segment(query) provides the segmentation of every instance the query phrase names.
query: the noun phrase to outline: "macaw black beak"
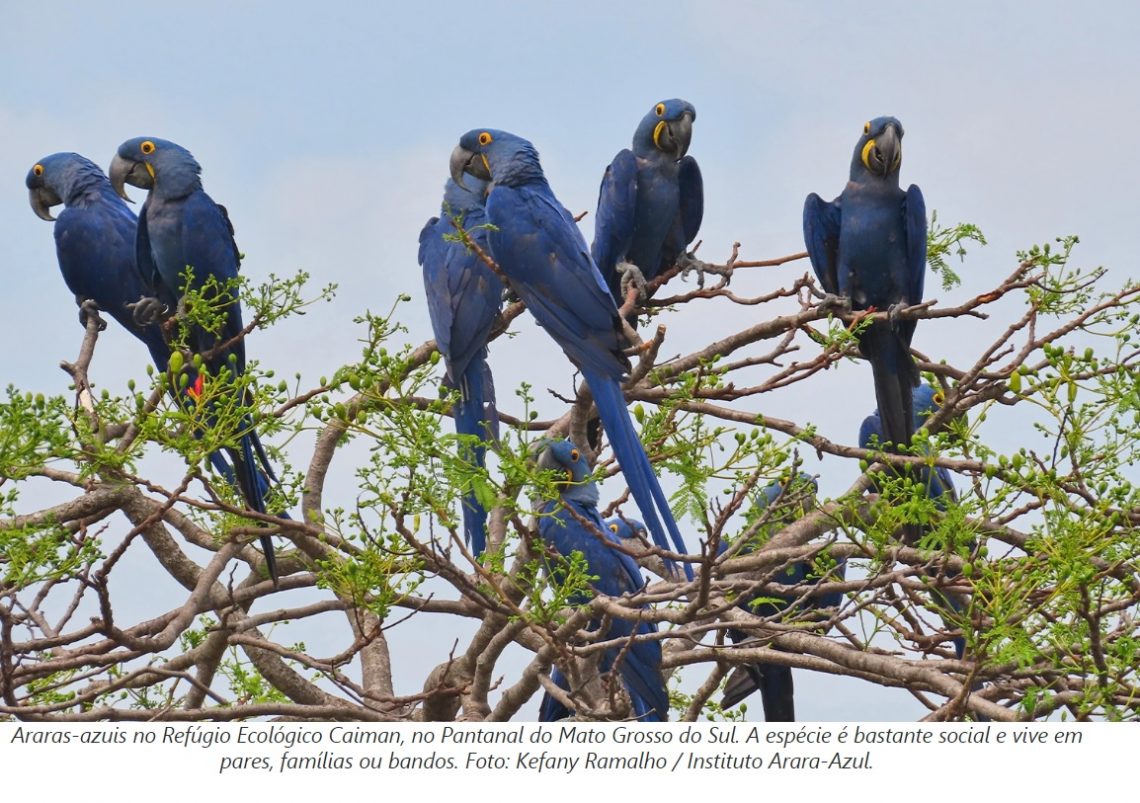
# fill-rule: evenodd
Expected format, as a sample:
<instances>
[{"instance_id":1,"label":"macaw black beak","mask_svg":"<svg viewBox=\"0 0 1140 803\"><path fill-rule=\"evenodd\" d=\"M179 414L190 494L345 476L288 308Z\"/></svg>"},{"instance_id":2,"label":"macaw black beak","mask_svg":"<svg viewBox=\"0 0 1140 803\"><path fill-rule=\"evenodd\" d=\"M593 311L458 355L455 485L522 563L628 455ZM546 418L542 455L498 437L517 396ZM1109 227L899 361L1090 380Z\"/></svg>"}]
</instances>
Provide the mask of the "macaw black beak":
<instances>
[{"instance_id":1,"label":"macaw black beak","mask_svg":"<svg viewBox=\"0 0 1140 803\"><path fill-rule=\"evenodd\" d=\"M485 157L468 150L458 144L451 154L449 165L451 176L456 183L464 189L468 189L461 178L466 173L486 181L491 181L491 175Z\"/></svg>"},{"instance_id":2,"label":"macaw black beak","mask_svg":"<svg viewBox=\"0 0 1140 803\"><path fill-rule=\"evenodd\" d=\"M62 203L62 199L51 189L45 186L39 186L29 190L29 202L34 213L43 220L48 221L56 220L49 210L53 206Z\"/></svg>"},{"instance_id":3,"label":"macaw black beak","mask_svg":"<svg viewBox=\"0 0 1140 803\"><path fill-rule=\"evenodd\" d=\"M154 186L153 174L144 163L126 159L116 153L110 167L109 178L113 188L120 197L129 202L133 202L125 192L125 184L149 190Z\"/></svg>"},{"instance_id":4,"label":"macaw black beak","mask_svg":"<svg viewBox=\"0 0 1140 803\"><path fill-rule=\"evenodd\" d=\"M660 150L678 160L686 154L691 142L693 119L692 113L685 111L679 119L672 121L660 121L654 131L653 137L655 146Z\"/></svg>"},{"instance_id":5,"label":"macaw black beak","mask_svg":"<svg viewBox=\"0 0 1140 803\"><path fill-rule=\"evenodd\" d=\"M876 172L884 176L897 169L901 161L901 140L899 136L897 127L893 124L888 124L883 131L875 140Z\"/></svg>"}]
</instances>

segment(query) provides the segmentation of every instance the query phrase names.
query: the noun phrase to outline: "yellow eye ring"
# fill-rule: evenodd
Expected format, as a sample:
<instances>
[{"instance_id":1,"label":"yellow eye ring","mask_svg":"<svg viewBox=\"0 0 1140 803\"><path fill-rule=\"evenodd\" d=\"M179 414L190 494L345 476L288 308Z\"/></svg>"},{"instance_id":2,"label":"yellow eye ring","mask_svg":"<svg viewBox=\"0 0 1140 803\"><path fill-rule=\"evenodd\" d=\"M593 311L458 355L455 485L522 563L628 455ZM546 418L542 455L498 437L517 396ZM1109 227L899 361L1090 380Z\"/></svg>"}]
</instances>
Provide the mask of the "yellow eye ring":
<instances>
[{"instance_id":1,"label":"yellow eye ring","mask_svg":"<svg viewBox=\"0 0 1140 803\"><path fill-rule=\"evenodd\" d=\"M580 452L576 449L572 449L570 455L572 461L577 462L580 457Z\"/></svg>"},{"instance_id":2,"label":"yellow eye ring","mask_svg":"<svg viewBox=\"0 0 1140 803\"><path fill-rule=\"evenodd\" d=\"M44 169L42 165L37 163L33 168L33 174L37 176L42 176Z\"/></svg>"},{"instance_id":3,"label":"yellow eye ring","mask_svg":"<svg viewBox=\"0 0 1140 803\"><path fill-rule=\"evenodd\" d=\"M871 123L869 121L864 124L863 131L864 135L868 135L870 132L871 127Z\"/></svg>"},{"instance_id":4,"label":"yellow eye ring","mask_svg":"<svg viewBox=\"0 0 1140 803\"><path fill-rule=\"evenodd\" d=\"M945 402L945 394L941 391L937 391L933 396L933 400L935 404L941 405Z\"/></svg>"},{"instance_id":5,"label":"yellow eye ring","mask_svg":"<svg viewBox=\"0 0 1140 803\"><path fill-rule=\"evenodd\" d=\"M140 148L141 152L146 155L152 154L156 148L155 144L151 140L146 140L141 143Z\"/></svg>"},{"instance_id":6,"label":"yellow eye ring","mask_svg":"<svg viewBox=\"0 0 1140 803\"><path fill-rule=\"evenodd\" d=\"M612 523L608 526L612 533L617 534L620 528L619 528L618 524L614 523Z\"/></svg>"},{"instance_id":7,"label":"yellow eye ring","mask_svg":"<svg viewBox=\"0 0 1140 803\"><path fill-rule=\"evenodd\" d=\"M478 141L481 146L485 146L490 144L494 140L491 134L487 132L481 132L478 138Z\"/></svg>"},{"instance_id":8,"label":"yellow eye ring","mask_svg":"<svg viewBox=\"0 0 1140 803\"><path fill-rule=\"evenodd\" d=\"M660 103L656 105L655 110L656 115L660 117L664 115L666 109L664 103Z\"/></svg>"}]
</instances>

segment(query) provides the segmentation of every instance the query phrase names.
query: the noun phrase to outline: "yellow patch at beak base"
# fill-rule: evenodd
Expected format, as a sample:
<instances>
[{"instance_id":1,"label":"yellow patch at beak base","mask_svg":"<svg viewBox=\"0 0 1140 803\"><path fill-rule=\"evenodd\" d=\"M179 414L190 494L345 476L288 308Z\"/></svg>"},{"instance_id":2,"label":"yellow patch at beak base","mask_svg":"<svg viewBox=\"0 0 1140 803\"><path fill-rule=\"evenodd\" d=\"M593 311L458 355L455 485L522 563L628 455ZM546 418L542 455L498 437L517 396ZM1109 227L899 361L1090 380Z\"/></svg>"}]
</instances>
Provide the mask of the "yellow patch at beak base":
<instances>
[{"instance_id":1,"label":"yellow patch at beak base","mask_svg":"<svg viewBox=\"0 0 1140 803\"><path fill-rule=\"evenodd\" d=\"M144 165L151 178L154 179L155 177L155 173L154 169L150 163L144 161Z\"/></svg>"},{"instance_id":2,"label":"yellow patch at beak base","mask_svg":"<svg viewBox=\"0 0 1140 803\"><path fill-rule=\"evenodd\" d=\"M667 125L665 121L660 121L656 126L653 133L653 140L656 147L661 150L660 137Z\"/></svg>"},{"instance_id":3,"label":"yellow patch at beak base","mask_svg":"<svg viewBox=\"0 0 1140 803\"><path fill-rule=\"evenodd\" d=\"M872 170L873 169L869 162L869 155L872 149L875 147L876 143L875 139L870 139L864 146L862 150L861 157L863 163L868 170Z\"/></svg>"},{"instance_id":4,"label":"yellow patch at beak base","mask_svg":"<svg viewBox=\"0 0 1140 803\"><path fill-rule=\"evenodd\" d=\"M481 158L486 169L488 174L492 173L491 172L487 158L485 154L480 154Z\"/></svg>"}]
</instances>

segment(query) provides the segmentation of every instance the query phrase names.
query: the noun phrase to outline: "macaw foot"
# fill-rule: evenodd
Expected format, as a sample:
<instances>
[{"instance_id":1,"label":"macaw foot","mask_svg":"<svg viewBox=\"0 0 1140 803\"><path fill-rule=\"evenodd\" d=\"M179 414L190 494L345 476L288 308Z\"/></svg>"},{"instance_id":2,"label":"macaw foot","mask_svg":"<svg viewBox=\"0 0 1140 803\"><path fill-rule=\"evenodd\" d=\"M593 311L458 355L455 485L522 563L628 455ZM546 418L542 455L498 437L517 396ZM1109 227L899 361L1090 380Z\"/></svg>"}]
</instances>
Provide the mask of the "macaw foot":
<instances>
[{"instance_id":1,"label":"macaw foot","mask_svg":"<svg viewBox=\"0 0 1140 803\"><path fill-rule=\"evenodd\" d=\"M892 328L897 330L902 321L902 320L899 316L900 311L907 305L901 302L897 302L889 306L887 311L889 322Z\"/></svg>"},{"instance_id":2,"label":"macaw foot","mask_svg":"<svg viewBox=\"0 0 1140 803\"><path fill-rule=\"evenodd\" d=\"M512 304L521 300L520 298L510 286L506 286L502 291L501 298L504 304Z\"/></svg>"},{"instance_id":3,"label":"macaw foot","mask_svg":"<svg viewBox=\"0 0 1140 803\"><path fill-rule=\"evenodd\" d=\"M633 289L637 290L636 300L643 302L647 299L647 282L641 270L632 263L622 261L617 264L616 271L621 275L620 286L622 298L629 298Z\"/></svg>"},{"instance_id":4,"label":"macaw foot","mask_svg":"<svg viewBox=\"0 0 1140 803\"><path fill-rule=\"evenodd\" d=\"M849 313L852 308L852 303L850 297L829 293L825 293L818 305L822 310L830 310L840 313Z\"/></svg>"},{"instance_id":5,"label":"macaw foot","mask_svg":"<svg viewBox=\"0 0 1140 803\"><path fill-rule=\"evenodd\" d=\"M97 330L101 332L105 330L107 326L106 322L99 313L99 307L93 299L83 299L77 296L76 300L79 305L79 320L82 326L86 329L90 320L96 321Z\"/></svg>"},{"instance_id":6,"label":"macaw foot","mask_svg":"<svg viewBox=\"0 0 1140 803\"><path fill-rule=\"evenodd\" d=\"M131 310L133 319L138 326L149 326L162 320L169 311L168 307L157 298L143 296L138 301L125 305Z\"/></svg>"},{"instance_id":7,"label":"macaw foot","mask_svg":"<svg viewBox=\"0 0 1140 803\"><path fill-rule=\"evenodd\" d=\"M681 281L686 281L690 273L697 272L698 287L703 288L706 274L713 274L725 277L724 285L729 285L733 271L733 267L727 265L721 266L705 262L695 257L692 253L686 252L674 261L675 266L681 268Z\"/></svg>"}]
</instances>

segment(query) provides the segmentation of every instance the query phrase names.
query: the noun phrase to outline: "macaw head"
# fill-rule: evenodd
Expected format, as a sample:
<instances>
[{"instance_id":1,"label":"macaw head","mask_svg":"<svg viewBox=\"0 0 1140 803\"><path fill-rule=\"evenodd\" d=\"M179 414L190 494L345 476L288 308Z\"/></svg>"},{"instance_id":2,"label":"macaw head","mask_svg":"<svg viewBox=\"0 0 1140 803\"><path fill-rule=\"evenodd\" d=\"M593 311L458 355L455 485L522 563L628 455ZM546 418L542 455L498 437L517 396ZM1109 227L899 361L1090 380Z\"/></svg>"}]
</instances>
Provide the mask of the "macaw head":
<instances>
[{"instance_id":1,"label":"macaw head","mask_svg":"<svg viewBox=\"0 0 1140 803\"><path fill-rule=\"evenodd\" d=\"M895 117L885 116L876 118L864 124L863 133L856 145L853 156L851 170L851 179L855 180L869 174L880 179L885 179L893 175L896 179L901 163L901 141L904 135L902 124Z\"/></svg>"},{"instance_id":2,"label":"macaw head","mask_svg":"<svg viewBox=\"0 0 1140 803\"><path fill-rule=\"evenodd\" d=\"M691 140L693 123L696 117L696 112L692 104L680 99L671 99L658 102L642 120L635 132L633 139L633 151L639 155L648 154L653 149L662 152L674 160L679 160L687 153Z\"/></svg>"},{"instance_id":3,"label":"macaw head","mask_svg":"<svg viewBox=\"0 0 1140 803\"><path fill-rule=\"evenodd\" d=\"M643 523L637 520L624 518L619 516L606 520L606 525L613 534L618 538L622 540L634 539L644 541L648 539L647 529Z\"/></svg>"},{"instance_id":4,"label":"macaw head","mask_svg":"<svg viewBox=\"0 0 1140 803\"><path fill-rule=\"evenodd\" d=\"M110 181L116 192L124 199L130 201L125 191L125 184L149 190L159 191L164 197L175 198L184 197L201 188L200 176L201 168L189 151L173 142L153 137L136 137L125 142L120 145L110 167Z\"/></svg>"},{"instance_id":5,"label":"macaw head","mask_svg":"<svg viewBox=\"0 0 1140 803\"><path fill-rule=\"evenodd\" d=\"M945 399L945 395L941 388L924 383L914 389L912 397L912 412L915 428L921 427L929 417L940 410ZM870 448L873 438L880 447L886 443L886 439L882 426L879 409L875 409L873 413L865 418L861 426L859 434L859 447L864 448Z\"/></svg>"},{"instance_id":6,"label":"macaw head","mask_svg":"<svg viewBox=\"0 0 1140 803\"><path fill-rule=\"evenodd\" d=\"M95 183L106 183L106 177L96 164L76 153L63 152L53 154L45 157L32 166L27 175L26 180L31 208L37 216L46 221L52 221L51 207L62 203L71 204L83 190Z\"/></svg>"},{"instance_id":7,"label":"macaw head","mask_svg":"<svg viewBox=\"0 0 1140 803\"><path fill-rule=\"evenodd\" d=\"M553 471L566 479L557 480L565 498L592 504L597 504L599 494L596 484L590 481L590 468L585 455L569 440L546 439L541 442L536 462L538 467L543 470Z\"/></svg>"},{"instance_id":8,"label":"macaw head","mask_svg":"<svg viewBox=\"0 0 1140 803\"><path fill-rule=\"evenodd\" d=\"M483 208L488 193L491 187L491 182L468 176L466 186L461 186L452 179L448 180L445 186L443 205L445 212L449 210L453 214L467 210Z\"/></svg>"},{"instance_id":9,"label":"macaw head","mask_svg":"<svg viewBox=\"0 0 1140 803\"><path fill-rule=\"evenodd\" d=\"M914 390L912 404L913 413L916 426L921 426L925 419L939 411L945 399L945 395L941 389L928 384L924 383Z\"/></svg>"},{"instance_id":10,"label":"macaw head","mask_svg":"<svg viewBox=\"0 0 1140 803\"><path fill-rule=\"evenodd\" d=\"M450 158L450 175L458 185L465 188L464 175L470 175L482 180L508 186L521 183L534 178L543 178L537 152L529 141L508 132L494 129L473 129L462 136Z\"/></svg>"},{"instance_id":11,"label":"macaw head","mask_svg":"<svg viewBox=\"0 0 1140 803\"><path fill-rule=\"evenodd\" d=\"M786 479L773 481L758 492L755 503L757 509L762 510L768 508L779 500L786 502L798 499L802 507L806 498L814 499L818 491L818 484L815 478L805 472L800 472L794 476Z\"/></svg>"}]
</instances>

